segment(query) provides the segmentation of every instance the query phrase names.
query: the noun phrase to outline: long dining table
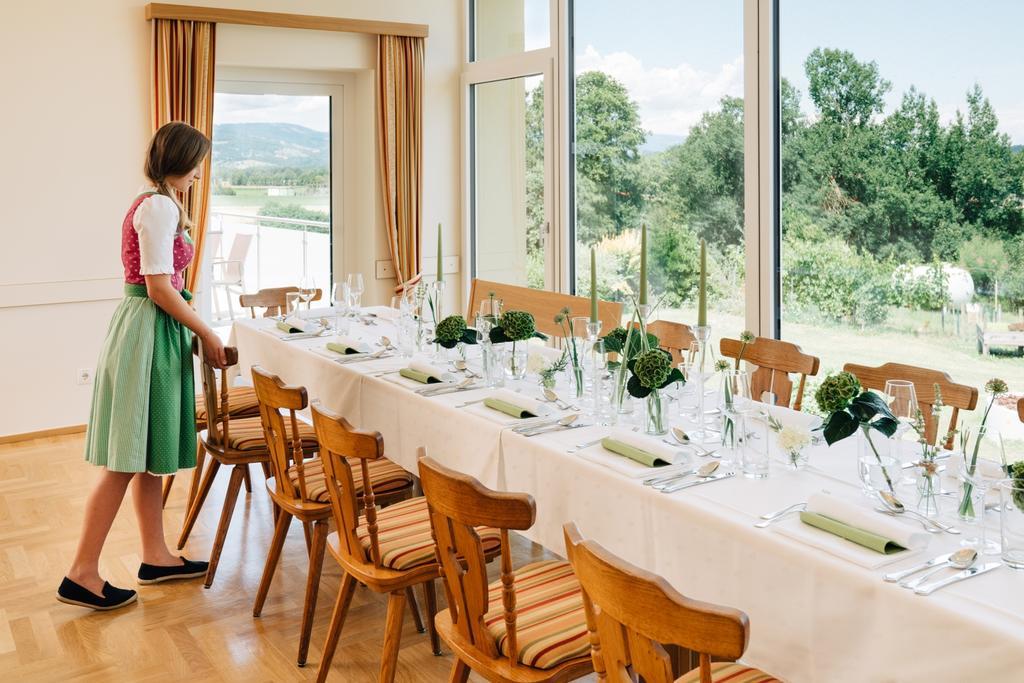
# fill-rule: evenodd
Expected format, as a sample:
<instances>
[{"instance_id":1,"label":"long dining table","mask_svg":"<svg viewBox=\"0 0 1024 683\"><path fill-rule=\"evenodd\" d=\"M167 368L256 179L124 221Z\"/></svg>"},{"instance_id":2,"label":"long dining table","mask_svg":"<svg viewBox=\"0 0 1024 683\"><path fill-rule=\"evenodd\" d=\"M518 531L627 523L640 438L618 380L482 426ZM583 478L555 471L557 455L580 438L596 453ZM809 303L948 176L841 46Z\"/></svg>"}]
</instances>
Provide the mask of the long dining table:
<instances>
[{"instance_id":1,"label":"long dining table","mask_svg":"<svg viewBox=\"0 0 1024 683\"><path fill-rule=\"evenodd\" d=\"M422 446L433 457L495 489L530 493L537 503L536 524L523 535L564 557L563 523L576 520L584 534L633 564L659 575L688 597L739 608L750 617L750 642L742 660L790 682L833 682L1024 680L1024 573L1004 567L923 597L881 577L958 548L964 535L932 534L926 549L882 555L805 525L794 515L765 528L754 527L760 516L825 492L871 507L858 482L855 439L811 448L809 468L794 472L775 460L768 478L755 480L737 476L671 493L661 493L610 465L601 445L574 451L575 446L607 436L611 427L595 424L528 437L512 430L520 421L477 403L492 390L479 388L427 398L414 392L417 385L394 373L410 360L396 355L353 363L325 348L328 338L282 339L272 319L236 320L229 343L238 347L240 381L250 377L249 368L257 364L290 384L306 386L309 396L356 425L382 433L387 456L412 473L417 473L417 449ZM372 344L382 336L398 338L390 308L364 308L372 316L353 323L350 333ZM540 397L536 380L516 384L520 392ZM956 508L955 498L942 499L946 510ZM998 534L998 521L991 518L989 533ZM696 465L706 460L693 453Z\"/></svg>"}]
</instances>

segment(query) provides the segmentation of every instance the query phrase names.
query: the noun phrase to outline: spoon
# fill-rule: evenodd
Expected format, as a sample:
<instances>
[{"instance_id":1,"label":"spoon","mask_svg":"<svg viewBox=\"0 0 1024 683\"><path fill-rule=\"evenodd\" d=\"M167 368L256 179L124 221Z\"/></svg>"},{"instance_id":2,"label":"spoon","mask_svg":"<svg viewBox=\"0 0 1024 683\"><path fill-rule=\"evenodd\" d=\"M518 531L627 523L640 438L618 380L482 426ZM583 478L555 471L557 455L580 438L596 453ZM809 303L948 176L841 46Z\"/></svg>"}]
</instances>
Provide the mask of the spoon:
<instances>
[{"instance_id":1,"label":"spoon","mask_svg":"<svg viewBox=\"0 0 1024 683\"><path fill-rule=\"evenodd\" d=\"M396 348L393 344L391 340L386 336L380 336L379 343L383 346L385 350L393 350Z\"/></svg>"},{"instance_id":2,"label":"spoon","mask_svg":"<svg viewBox=\"0 0 1024 683\"><path fill-rule=\"evenodd\" d=\"M480 377L480 375L469 369L466 361L462 359L457 359L453 361L455 369L464 373L468 377Z\"/></svg>"},{"instance_id":3,"label":"spoon","mask_svg":"<svg viewBox=\"0 0 1024 683\"><path fill-rule=\"evenodd\" d=\"M552 390L548 388L543 388L543 397L549 402L555 403L560 409L565 410L571 409L575 410L579 410L579 408L571 405L559 398L557 394Z\"/></svg>"},{"instance_id":4,"label":"spoon","mask_svg":"<svg viewBox=\"0 0 1024 683\"><path fill-rule=\"evenodd\" d=\"M580 416L576 414L570 414L560 418L556 423L544 425L533 429L521 431L518 433L528 437L540 434L548 431L552 431L571 426Z\"/></svg>"},{"instance_id":5,"label":"spoon","mask_svg":"<svg viewBox=\"0 0 1024 683\"><path fill-rule=\"evenodd\" d=\"M701 454L705 456L714 455L715 451L706 449L706 448L692 441L684 430L678 427L672 427L671 430L672 437L680 444L694 448Z\"/></svg>"},{"instance_id":6,"label":"spoon","mask_svg":"<svg viewBox=\"0 0 1024 683\"><path fill-rule=\"evenodd\" d=\"M944 569L949 568L960 570L967 569L975 563L978 557L977 551L971 548L962 548L951 554L950 558L945 562L928 571L916 578L900 582L899 585L905 588L914 589L923 584L928 578Z\"/></svg>"},{"instance_id":7,"label":"spoon","mask_svg":"<svg viewBox=\"0 0 1024 683\"><path fill-rule=\"evenodd\" d=\"M711 461L697 468L680 472L676 472L668 475L663 475L650 478L643 480L642 483L647 486L651 486L656 488L661 485L676 479L692 475L702 476L706 476L714 472L720 464L716 461Z\"/></svg>"},{"instance_id":8,"label":"spoon","mask_svg":"<svg viewBox=\"0 0 1024 683\"><path fill-rule=\"evenodd\" d=\"M719 468L720 463L717 461L711 461L696 469L685 472L661 482L650 485L656 490L662 491L665 489L676 484L678 480L694 474L699 479L707 479L714 475Z\"/></svg>"},{"instance_id":9,"label":"spoon","mask_svg":"<svg viewBox=\"0 0 1024 683\"><path fill-rule=\"evenodd\" d=\"M884 507L894 514L906 514L925 523L928 523L941 530L951 534L960 534L959 530L955 528L941 523L905 507L901 501L894 496L891 492L883 491L879 491L878 495Z\"/></svg>"}]
</instances>

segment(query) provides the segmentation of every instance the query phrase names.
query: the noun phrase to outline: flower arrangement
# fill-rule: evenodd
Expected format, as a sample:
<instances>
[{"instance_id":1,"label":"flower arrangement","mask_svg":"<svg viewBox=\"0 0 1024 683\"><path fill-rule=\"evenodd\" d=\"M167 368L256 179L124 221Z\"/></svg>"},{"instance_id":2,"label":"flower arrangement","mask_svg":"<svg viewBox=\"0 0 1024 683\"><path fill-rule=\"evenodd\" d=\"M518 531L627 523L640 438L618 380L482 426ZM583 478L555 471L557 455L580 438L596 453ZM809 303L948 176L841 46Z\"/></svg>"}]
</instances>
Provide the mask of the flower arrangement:
<instances>
[{"instance_id":1,"label":"flower arrangement","mask_svg":"<svg viewBox=\"0 0 1024 683\"><path fill-rule=\"evenodd\" d=\"M932 442L927 437L927 426L922 412L919 408L912 427L917 435L917 440L921 448L921 459L914 465L920 469L920 477L918 483L918 491L921 497L919 506L923 508L922 513L931 515L938 514L937 493L935 489L938 467L936 463L936 458L940 450L939 441ZM941 414L943 404L940 384L935 383L933 387L935 397L931 411L932 418L937 422ZM952 437L952 433L947 433L946 438Z\"/></svg>"},{"instance_id":2,"label":"flower arrangement","mask_svg":"<svg viewBox=\"0 0 1024 683\"><path fill-rule=\"evenodd\" d=\"M807 428L794 425L784 425L773 416L768 415L768 427L777 434L776 440L778 446L787 456L789 465L795 469L801 468L806 461L803 451L811 442L811 432Z\"/></svg>"},{"instance_id":3,"label":"flower arrangement","mask_svg":"<svg viewBox=\"0 0 1024 683\"><path fill-rule=\"evenodd\" d=\"M514 376L516 373L516 343L527 340L534 337L546 340L548 336L536 331L534 316L528 312L511 310L503 313L498 320L498 324L490 329L490 342L495 343L512 342L511 367Z\"/></svg>"},{"instance_id":4,"label":"flower arrangement","mask_svg":"<svg viewBox=\"0 0 1024 683\"><path fill-rule=\"evenodd\" d=\"M537 353L529 355L527 363L527 370L535 373L539 375L541 386L550 389L555 387L557 373L562 371L567 367L568 361L568 354L564 350L562 354L556 361L550 361L544 355Z\"/></svg>"},{"instance_id":5,"label":"flower arrangement","mask_svg":"<svg viewBox=\"0 0 1024 683\"><path fill-rule=\"evenodd\" d=\"M456 314L447 317L440 322L436 327L435 332L435 342L447 349L451 349L455 347L459 344L476 344L476 333L474 329L468 328L465 319L460 315Z\"/></svg>"},{"instance_id":6,"label":"flower arrangement","mask_svg":"<svg viewBox=\"0 0 1024 683\"><path fill-rule=\"evenodd\" d=\"M735 363L736 370L739 369L742 360L748 346L754 344L756 337L750 330L744 330L740 335L739 339L741 344Z\"/></svg>"},{"instance_id":7,"label":"flower arrangement","mask_svg":"<svg viewBox=\"0 0 1024 683\"><path fill-rule=\"evenodd\" d=\"M634 328L629 332L622 326L612 329L603 339L605 352L618 354L622 357L620 362L627 361L643 351L644 340ZM657 348L659 344L658 336L648 332L646 336L646 343L648 348ZM619 362L610 362L608 368L613 369L619 367Z\"/></svg>"},{"instance_id":8,"label":"flower arrangement","mask_svg":"<svg viewBox=\"0 0 1024 683\"><path fill-rule=\"evenodd\" d=\"M1007 467L1007 473L1014 486L1014 490L1012 494L1012 499L1015 505L1022 511L1024 511L1024 461L1019 461Z\"/></svg>"},{"instance_id":9,"label":"flower arrangement","mask_svg":"<svg viewBox=\"0 0 1024 683\"><path fill-rule=\"evenodd\" d=\"M870 431L875 430L889 438L894 434L898 426L898 422L883 399L878 395L868 390L864 390L855 376L845 371L828 376L819 387L815 394L818 406L828 414L823 430L825 441L830 445L848 437L861 430L877 461L881 464L881 456L870 437ZM883 466L882 471L889 489L894 493L894 486L888 473Z\"/></svg>"},{"instance_id":10,"label":"flower arrangement","mask_svg":"<svg viewBox=\"0 0 1024 683\"><path fill-rule=\"evenodd\" d=\"M577 347L577 337L572 318L570 309L566 307L560 310L558 314L554 317L554 322L560 326L563 332L563 338L568 341L568 358L571 363L572 370L575 382L576 397L579 398L583 396L583 370L580 355L580 351Z\"/></svg>"},{"instance_id":11,"label":"flower arrangement","mask_svg":"<svg viewBox=\"0 0 1024 683\"><path fill-rule=\"evenodd\" d=\"M656 433L665 433L664 414L660 390L675 382L684 382L685 380L680 370L673 367L671 353L656 347L642 352L626 362L626 368L631 374L626 384L626 389L632 397L648 399L648 416L650 423L650 431Z\"/></svg>"},{"instance_id":12,"label":"flower arrangement","mask_svg":"<svg viewBox=\"0 0 1024 683\"><path fill-rule=\"evenodd\" d=\"M1000 378L992 378L985 384L985 390L989 395L989 399L982 417L974 443L972 454L967 467L968 475L973 476L976 470L977 462L981 444L987 431L987 422L991 410L998 397L1008 392L1008 384ZM969 482L965 482L963 489L963 497L958 510L959 517L969 519L974 517L974 513L972 497L973 485ZM962 454L966 461L970 438L970 430L964 429L960 435L960 443Z\"/></svg>"}]
</instances>

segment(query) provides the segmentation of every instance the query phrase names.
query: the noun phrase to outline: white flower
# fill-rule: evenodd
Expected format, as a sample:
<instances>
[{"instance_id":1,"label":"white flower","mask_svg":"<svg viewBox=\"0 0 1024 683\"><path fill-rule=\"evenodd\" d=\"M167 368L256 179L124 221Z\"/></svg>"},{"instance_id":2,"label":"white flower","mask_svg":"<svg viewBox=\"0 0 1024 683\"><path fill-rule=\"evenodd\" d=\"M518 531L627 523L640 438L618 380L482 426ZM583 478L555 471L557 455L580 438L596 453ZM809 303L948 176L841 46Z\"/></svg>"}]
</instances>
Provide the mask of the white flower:
<instances>
[{"instance_id":1,"label":"white flower","mask_svg":"<svg viewBox=\"0 0 1024 683\"><path fill-rule=\"evenodd\" d=\"M777 440L779 446L783 451L788 452L798 451L807 446L811 442L810 433L807 429L790 426L785 426L778 434Z\"/></svg>"},{"instance_id":2,"label":"white flower","mask_svg":"<svg viewBox=\"0 0 1024 683\"><path fill-rule=\"evenodd\" d=\"M548 360L543 354L537 353L529 353L527 361L527 371L529 372L538 374L550 367Z\"/></svg>"}]
</instances>

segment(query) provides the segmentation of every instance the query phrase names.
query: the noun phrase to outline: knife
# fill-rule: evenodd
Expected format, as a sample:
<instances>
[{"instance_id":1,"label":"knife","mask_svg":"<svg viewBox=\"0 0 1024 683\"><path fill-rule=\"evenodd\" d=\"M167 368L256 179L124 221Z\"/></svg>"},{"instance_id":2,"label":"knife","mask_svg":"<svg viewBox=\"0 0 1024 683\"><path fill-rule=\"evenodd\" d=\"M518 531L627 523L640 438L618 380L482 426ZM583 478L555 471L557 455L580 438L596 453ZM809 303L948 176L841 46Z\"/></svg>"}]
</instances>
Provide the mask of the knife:
<instances>
[{"instance_id":1,"label":"knife","mask_svg":"<svg viewBox=\"0 0 1024 683\"><path fill-rule=\"evenodd\" d=\"M916 588L914 592L919 595L929 595L935 591L951 584L971 578L998 568L1003 565L1001 562L992 562L968 568L959 572L951 577Z\"/></svg>"},{"instance_id":2,"label":"knife","mask_svg":"<svg viewBox=\"0 0 1024 683\"><path fill-rule=\"evenodd\" d=\"M670 493L696 486L727 478L734 476L735 472L727 472L702 479L691 481L660 489L662 493Z\"/></svg>"},{"instance_id":3,"label":"knife","mask_svg":"<svg viewBox=\"0 0 1024 683\"><path fill-rule=\"evenodd\" d=\"M947 563L953 553L947 553L934 558L928 561L898 572L888 573L883 576L884 581L889 582L897 582L906 577L942 563Z\"/></svg>"}]
</instances>

